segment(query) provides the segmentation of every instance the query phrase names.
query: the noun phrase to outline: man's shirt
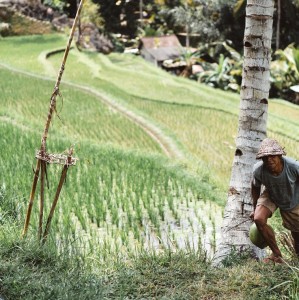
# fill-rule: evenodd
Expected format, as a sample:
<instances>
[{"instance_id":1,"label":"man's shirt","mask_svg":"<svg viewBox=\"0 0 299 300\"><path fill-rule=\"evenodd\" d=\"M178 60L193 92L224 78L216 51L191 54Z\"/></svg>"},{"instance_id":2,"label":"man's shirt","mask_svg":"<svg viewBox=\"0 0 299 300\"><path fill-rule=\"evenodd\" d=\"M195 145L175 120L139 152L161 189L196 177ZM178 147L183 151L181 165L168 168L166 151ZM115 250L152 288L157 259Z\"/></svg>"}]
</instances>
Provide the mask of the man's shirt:
<instances>
[{"instance_id":1,"label":"man's shirt","mask_svg":"<svg viewBox=\"0 0 299 300\"><path fill-rule=\"evenodd\" d=\"M292 209L299 204L299 162L291 158L287 157L282 157L284 166L282 172L277 176L272 175L263 164L263 161L260 161L255 164L253 168L253 185L257 187L264 185L269 194L270 200L274 202L280 209L287 211Z\"/></svg>"}]
</instances>

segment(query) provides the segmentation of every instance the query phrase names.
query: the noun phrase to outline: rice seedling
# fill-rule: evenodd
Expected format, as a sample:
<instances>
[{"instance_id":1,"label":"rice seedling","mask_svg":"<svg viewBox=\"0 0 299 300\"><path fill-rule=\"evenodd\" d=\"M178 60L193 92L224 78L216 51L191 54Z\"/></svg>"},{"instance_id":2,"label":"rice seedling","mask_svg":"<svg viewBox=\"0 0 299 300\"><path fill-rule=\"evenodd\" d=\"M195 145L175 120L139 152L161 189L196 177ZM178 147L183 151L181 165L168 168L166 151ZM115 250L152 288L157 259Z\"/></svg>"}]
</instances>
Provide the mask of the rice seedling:
<instances>
[{"instance_id":1,"label":"rice seedling","mask_svg":"<svg viewBox=\"0 0 299 300\"><path fill-rule=\"evenodd\" d=\"M1 59L1 63L8 64L15 67L25 71L41 73L47 76L56 76L56 74L50 74L44 73L45 69L43 64L39 62L38 56L45 50L50 49L64 48L67 40L67 36L63 35L31 35L33 36L15 37L11 37L2 41L0 45Z\"/></svg>"},{"instance_id":2,"label":"rice seedling","mask_svg":"<svg viewBox=\"0 0 299 300\"><path fill-rule=\"evenodd\" d=\"M79 94L75 91L67 88L62 88L63 100L58 101L58 112L59 118L55 118L50 134L57 134L63 137L68 136L73 143L79 141L88 141L91 143L105 143L125 148L131 147L135 149L155 151L160 152L159 147L150 137L146 137L142 129L135 125L124 117L117 113L110 114L109 109L95 98L89 95ZM21 127L27 128L41 134L48 104L50 84L37 79L16 74L6 70L0 69L0 90L2 94L0 114L4 117L7 122L14 123ZM131 132L131 136L126 136L126 132ZM12 77L14 80L7 80ZM83 97L85 101L81 101Z\"/></svg>"},{"instance_id":3,"label":"rice seedling","mask_svg":"<svg viewBox=\"0 0 299 300\"><path fill-rule=\"evenodd\" d=\"M59 207L59 213L54 219L52 226L56 238L50 241L65 241L60 245L69 244L76 249L87 253L93 249L98 249L96 245L100 234L104 231L103 239L109 245L109 253L116 253L122 249L122 253L133 251L132 245L139 244L149 249L153 247L161 248L170 246L161 237L172 233L164 231L168 224L178 224L182 218L178 212L182 210L181 205L186 204L186 199L181 200L186 191L194 204L200 198L197 191L192 189L194 184L182 181L183 177L177 174L176 167L167 168L167 163L160 158L139 156L132 152L126 153L108 148L93 148L85 144L80 150L80 154L89 159L82 159L78 165L71 171L67 179L67 188L63 190ZM24 134L10 124L1 123L1 134L10 139L10 143L1 145L4 152L10 151L14 154L23 153L30 141L32 153L34 148L34 140L39 135L28 132ZM10 176L11 166L15 156L11 155L8 161L2 161L1 172L8 175L3 179L5 186L14 185L18 181L18 192L22 194L22 209L19 216L23 213L26 205L26 193L29 189L27 180L29 172L23 172L29 169L28 162L23 162L17 176ZM54 192L54 185L52 181L56 176L57 170L49 168L48 172L50 187L50 194ZM53 139L52 147L66 145L68 140ZM34 228L38 225L37 214L37 207L35 207L31 224ZM182 247L183 233L177 233L175 237L176 243ZM45 210L49 210L50 196L45 199ZM96 150L99 153L97 157L89 155ZM171 212L172 220L167 219L167 211ZM164 219L160 216L158 206L164 213ZM181 231L178 225L173 225L177 232ZM18 150L16 146L11 141L18 141ZM172 209L165 205L165 203L171 203ZM140 169L140 163L147 168ZM10 138L13 133L16 139ZM165 200L164 206L160 198ZM102 242L100 247L105 247ZM6 179L12 179L11 183ZM152 174L150 178L147 174Z\"/></svg>"}]
</instances>

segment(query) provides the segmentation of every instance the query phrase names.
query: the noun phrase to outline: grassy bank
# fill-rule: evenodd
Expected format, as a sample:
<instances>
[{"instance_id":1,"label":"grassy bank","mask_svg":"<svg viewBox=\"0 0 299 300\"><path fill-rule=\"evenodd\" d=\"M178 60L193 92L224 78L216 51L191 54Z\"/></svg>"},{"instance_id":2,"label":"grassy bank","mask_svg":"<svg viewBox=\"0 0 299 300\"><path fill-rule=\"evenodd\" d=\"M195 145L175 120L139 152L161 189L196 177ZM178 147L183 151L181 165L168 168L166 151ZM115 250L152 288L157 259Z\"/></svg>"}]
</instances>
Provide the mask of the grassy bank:
<instances>
[{"instance_id":1,"label":"grassy bank","mask_svg":"<svg viewBox=\"0 0 299 300\"><path fill-rule=\"evenodd\" d=\"M241 300L266 299L298 299L298 283L297 268L293 266L270 265L254 262L245 257L241 258L231 257L227 260L227 266L220 269L212 268L202 252L174 252L167 251L160 254L148 253L140 253L136 256L132 256L129 261L114 257L104 264L99 261L96 254L82 257L65 253L55 254L55 249L39 247L33 239L20 240L17 235L13 236L11 229L6 233L1 226L0 267L0 293L2 298L9 300L26 299L30 300L39 299L131 299L237 299Z\"/></svg>"}]
</instances>

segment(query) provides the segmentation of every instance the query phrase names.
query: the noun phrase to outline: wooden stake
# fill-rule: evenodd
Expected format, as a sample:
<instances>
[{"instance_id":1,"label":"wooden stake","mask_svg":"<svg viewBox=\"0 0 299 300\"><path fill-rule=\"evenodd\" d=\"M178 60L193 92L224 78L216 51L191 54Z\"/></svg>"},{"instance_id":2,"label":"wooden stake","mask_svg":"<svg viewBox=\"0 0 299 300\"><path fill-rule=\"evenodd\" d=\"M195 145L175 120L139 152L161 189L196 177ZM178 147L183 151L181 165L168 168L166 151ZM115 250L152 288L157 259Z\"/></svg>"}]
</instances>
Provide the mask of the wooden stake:
<instances>
[{"instance_id":1,"label":"wooden stake","mask_svg":"<svg viewBox=\"0 0 299 300\"><path fill-rule=\"evenodd\" d=\"M38 232L39 238L40 240L42 237L43 217L44 203L44 193L45 183L46 167L46 163L45 161L41 161L41 179L40 196L40 206L39 223L39 228Z\"/></svg>"},{"instance_id":2,"label":"wooden stake","mask_svg":"<svg viewBox=\"0 0 299 300\"><path fill-rule=\"evenodd\" d=\"M38 180L40 168L41 161L39 159L37 162L36 168L34 173L34 177L31 190L29 202L27 210L26 218L22 235L24 236L26 233L28 229L31 213L34 199L36 188Z\"/></svg>"},{"instance_id":3,"label":"wooden stake","mask_svg":"<svg viewBox=\"0 0 299 300\"><path fill-rule=\"evenodd\" d=\"M59 93L59 87L61 80L65 67L66 62L69 52L74 34L77 24L79 17L84 1L85 0L81 0L81 1L78 8L76 16L74 20L72 28L70 33L69 38L66 49L65 50L63 58L58 75L54 88L51 98L49 110L42 139L41 151L46 149L46 142L48 134L49 127L51 122L53 113L56 109L56 98Z\"/></svg>"},{"instance_id":4,"label":"wooden stake","mask_svg":"<svg viewBox=\"0 0 299 300\"><path fill-rule=\"evenodd\" d=\"M52 118L53 113L56 109L56 98L59 93L59 87L62 77L64 71L65 65L68 55L72 41L79 17L83 6L84 0L81 0L77 11L69 37L69 39L64 54L60 69L57 78L51 98L49 109L41 142L41 153L46 154L46 142L50 125ZM37 161L36 169L34 177L28 206L27 211L26 218L22 235L24 236L27 232L31 215L32 207L37 183L41 164L41 160L39 158Z\"/></svg>"}]
</instances>

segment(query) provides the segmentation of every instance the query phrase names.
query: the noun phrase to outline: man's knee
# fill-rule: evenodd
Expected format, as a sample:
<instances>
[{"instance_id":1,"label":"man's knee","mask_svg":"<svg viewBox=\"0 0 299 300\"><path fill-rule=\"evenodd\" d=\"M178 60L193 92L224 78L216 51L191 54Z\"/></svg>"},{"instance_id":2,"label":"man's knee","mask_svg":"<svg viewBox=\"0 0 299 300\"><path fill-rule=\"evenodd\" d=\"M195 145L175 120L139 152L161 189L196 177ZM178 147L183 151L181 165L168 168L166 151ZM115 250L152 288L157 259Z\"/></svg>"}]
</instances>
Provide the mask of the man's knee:
<instances>
[{"instance_id":1,"label":"man's knee","mask_svg":"<svg viewBox=\"0 0 299 300\"><path fill-rule=\"evenodd\" d=\"M257 227L259 228L265 226L267 223L267 218L264 218L260 216L256 216L258 217L254 217L254 221Z\"/></svg>"},{"instance_id":2,"label":"man's knee","mask_svg":"<svg viewBox=\"0 0 299 300\"><path fill-rule=\"evenodd\" d=\"M261 227L265 226L267 223L268 218L270 218L272 214L270 210L266 207L261 205L259 206L257 206L257 207L254 214L254 221L258 228Z\"/></svg>"}]
</instances>

